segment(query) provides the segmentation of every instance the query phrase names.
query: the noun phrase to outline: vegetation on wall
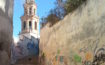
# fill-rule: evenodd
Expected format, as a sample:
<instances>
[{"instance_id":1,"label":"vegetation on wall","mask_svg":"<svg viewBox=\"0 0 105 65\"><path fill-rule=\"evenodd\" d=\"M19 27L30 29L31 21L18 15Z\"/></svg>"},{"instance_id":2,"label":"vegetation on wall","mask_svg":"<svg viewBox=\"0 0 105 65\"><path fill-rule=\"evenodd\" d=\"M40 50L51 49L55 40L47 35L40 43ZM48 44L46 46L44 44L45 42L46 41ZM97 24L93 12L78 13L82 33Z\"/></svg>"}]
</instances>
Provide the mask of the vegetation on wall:
<instances>
[{"instance_id":1,"label":"vegetation on wall","mask_svg":"<svg viewBox=\"0 0 105 65\"><path fill-rule=\"evenodd\" d=\"M73 11L79 7L79 6L85 2L87 1L85 0L67 0L64 6L66 13L67 14Z\"/></svg>"},{"instance_id":2,"label":"vegetation on wall","mask_svg":"<svg viewBox=\"0 0 105 65\"><path fill-rule=\"evenodd\" d=\"M50 26L52 26L60 20L62 20L68 13L72 12L76 9L82 4L88 0L56 0L55 5L57 6L48 13L50 14L46 16L48 17L44 17L41 19L42 25L43 28L44 25L43 24L50 23Z\"/></svg>"}]
</instances>

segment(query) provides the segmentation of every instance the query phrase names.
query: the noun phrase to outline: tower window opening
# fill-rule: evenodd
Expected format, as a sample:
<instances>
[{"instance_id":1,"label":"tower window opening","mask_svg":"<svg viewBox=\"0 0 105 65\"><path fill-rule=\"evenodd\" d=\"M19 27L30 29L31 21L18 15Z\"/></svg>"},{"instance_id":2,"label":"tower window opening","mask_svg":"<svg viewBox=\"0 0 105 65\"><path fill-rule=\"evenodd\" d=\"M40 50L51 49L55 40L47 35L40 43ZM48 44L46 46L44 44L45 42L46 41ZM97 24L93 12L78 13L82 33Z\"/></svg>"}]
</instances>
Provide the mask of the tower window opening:
<instances>
[{"instance_id":1,"label":"tower window opening","mask_svg":"<svg viewBox=\"0 0 105 65\"><path fill-rule=\"evenodd\" d=\"M33 22L29 21L29 29L32 29L32 23Z\"/></svg>"},{"instance_id":2,"label":"tower window opening","mask_svg":"<svg viewBox=\"0 0 105 65\"><path fill-rule=\"evenodd\" d=\"M34 8L34 15L36 13Z\"/></svg>"},{"instance_id":3,"label":"tower window opening","mask_svg":"<svg viewBox=\"0 0 105 65\"><path fill-rule=\"evenodd\" d=\"M26 27L26 22L24 21L23 25L23 29L27 28Z\"/></svg>"},{"instance_id":4,"label":"tower window opening","mask_svg":"<svg viewBox=\"0 0 105 65\"><path fill-rule=\"evenodd\" d=\"M35 30L37 30L37 22L35 22Z\"/></svg>"},{"instance_id":5,"label":"tower window opening","mask_svg":"<svg viewBox=\"0 0 105 65\"><path fill-rule=\"evenodd\" d=\"M32 12L32 8L30 8L29 10L30 16Z\"/></svg>"},{"instance_id":6,"label":"tower window opening","mask_svg":"<svg viewBox=\"0 0 105 65\"><path fill-rule=\"evenodd\" d=\"M28 3L28 0L26 0L26 3Z\"/></svg>"},{"instance_id":7,"label":"tower window opening","mask_svg":"<svg viewBox=\"0 0 105 65\"><path fill-rule=\"evenodd\" d=\"M27 14L27 9L25 9L25 13Z\"/></svg>"}]
</instances>

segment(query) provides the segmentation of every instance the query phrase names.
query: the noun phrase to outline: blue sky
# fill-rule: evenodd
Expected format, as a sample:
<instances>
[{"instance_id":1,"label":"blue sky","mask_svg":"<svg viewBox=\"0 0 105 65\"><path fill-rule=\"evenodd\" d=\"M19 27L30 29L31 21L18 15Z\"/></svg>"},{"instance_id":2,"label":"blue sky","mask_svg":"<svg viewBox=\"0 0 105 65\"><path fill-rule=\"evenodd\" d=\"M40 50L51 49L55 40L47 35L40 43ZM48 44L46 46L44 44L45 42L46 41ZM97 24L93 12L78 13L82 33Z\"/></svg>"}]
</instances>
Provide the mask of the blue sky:
<instances>
[{"instance_id":1,"label":"blue sky","mask_svg":"<svg viewBox=\"0 0 105 65\"><path fill-rule=\"evenodd\" d=\"M21 30L21 21L20 17L24 14L23 3L24 5L24 0L14 0L14 9L13 22L13 35L14 37L18 37L18 35ZM55 7L54 4L55 0L35 0L35 1L37 5L37 14L40 18L43 17L44 17L49 13L50 9L54 8Z\"/></svg>"}]
</instances>

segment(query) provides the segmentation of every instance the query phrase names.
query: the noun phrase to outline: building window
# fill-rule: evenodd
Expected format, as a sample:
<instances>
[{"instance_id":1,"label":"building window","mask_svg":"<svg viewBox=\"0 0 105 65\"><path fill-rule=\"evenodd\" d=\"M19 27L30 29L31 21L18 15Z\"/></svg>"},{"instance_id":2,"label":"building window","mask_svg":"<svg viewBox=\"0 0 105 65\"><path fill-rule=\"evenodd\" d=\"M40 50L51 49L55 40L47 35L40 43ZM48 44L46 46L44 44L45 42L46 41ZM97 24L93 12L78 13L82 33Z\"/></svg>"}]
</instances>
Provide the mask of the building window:
<instances>
[{"instance_id":1,"label":"building window","mask_svg":"<svg viewBox=\"0 0 105 65\"><path fill-rule=\"evenodd\" d=\"M33 22L29 21L29 29L32 29L32 23Z\"/></svg>"},{"instance_id":2,"label":"building window","mask_svg":"<svg viewBox=\"0 0 105 65\"><path fill-rule=\"evenodd\" d=\"M37 22L35 22L35 30L37 30Z\"/></svg>"},{"instance_id":3,"label":"building window","mask_svg":"<svg viewBox=\"0 0 105 65\"><path fill-rule=\"evenodd\" d=\"M24 21L23 24L23 29L27 28L26 27L26 21Z\"/></svg>"},{"instance_id":4,"label":"building window","mask_svg":"<svg viewBox=\"0 0 105 65\"><path fill-rule=\"evenodd\" d=\"M32 13L32 8L30 6L29 12L31 16Z\"/></svg>"}]
</instances>

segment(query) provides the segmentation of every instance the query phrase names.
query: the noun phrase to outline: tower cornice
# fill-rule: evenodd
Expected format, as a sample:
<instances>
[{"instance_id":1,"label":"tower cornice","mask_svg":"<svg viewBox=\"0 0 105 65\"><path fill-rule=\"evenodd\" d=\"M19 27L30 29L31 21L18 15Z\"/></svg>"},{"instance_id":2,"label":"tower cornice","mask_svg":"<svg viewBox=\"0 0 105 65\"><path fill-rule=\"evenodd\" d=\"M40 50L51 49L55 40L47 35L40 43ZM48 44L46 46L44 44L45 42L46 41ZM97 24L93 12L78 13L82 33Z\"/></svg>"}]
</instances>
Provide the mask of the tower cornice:
<instances>
[{"instance_id":1,"label":"tower cornice","mask_svg":"<svg viewBox=\"0 0 105 65\"><path fill-rule=\"evenodd\" d=\"M34 6L37 10L37 6L36 3L26 3L24 4L24 8L26 8L32 6Z\"/></svg>"},{"instance_id":2,"label":"tower cornice","mask_svg":"<svg viewBox=\"0 0 105 65\"><path fill-rule=\"evenodd\" d=\"M26 0L26 4L27 3L35 2L35 0Z\"/></svg>"}]
</instances>

